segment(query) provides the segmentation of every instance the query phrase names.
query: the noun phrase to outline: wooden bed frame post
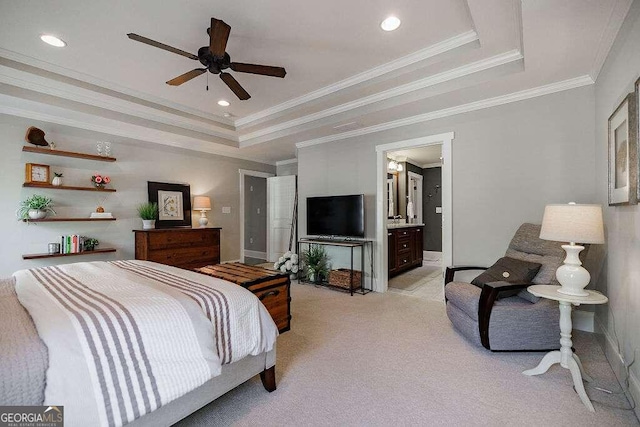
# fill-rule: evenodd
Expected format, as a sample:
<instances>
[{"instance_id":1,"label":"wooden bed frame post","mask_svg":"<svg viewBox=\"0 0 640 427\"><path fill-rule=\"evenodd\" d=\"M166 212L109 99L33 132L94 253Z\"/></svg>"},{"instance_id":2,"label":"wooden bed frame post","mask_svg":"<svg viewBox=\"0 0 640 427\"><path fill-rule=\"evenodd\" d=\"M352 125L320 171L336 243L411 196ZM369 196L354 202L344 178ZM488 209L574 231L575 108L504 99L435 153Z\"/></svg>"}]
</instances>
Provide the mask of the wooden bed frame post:
<instances>
[{"instance_id":1,"label":"wooden bed frame post","mask_svg":"<svg viewBox=\"0 0 640 427\"><path fill-rule=\"evenodd\" d=\"M270 368L266 369L260 373L261 380L264 387L268 392L272 392L276 390L275 365Z\"/></svg>"}]
</instances>

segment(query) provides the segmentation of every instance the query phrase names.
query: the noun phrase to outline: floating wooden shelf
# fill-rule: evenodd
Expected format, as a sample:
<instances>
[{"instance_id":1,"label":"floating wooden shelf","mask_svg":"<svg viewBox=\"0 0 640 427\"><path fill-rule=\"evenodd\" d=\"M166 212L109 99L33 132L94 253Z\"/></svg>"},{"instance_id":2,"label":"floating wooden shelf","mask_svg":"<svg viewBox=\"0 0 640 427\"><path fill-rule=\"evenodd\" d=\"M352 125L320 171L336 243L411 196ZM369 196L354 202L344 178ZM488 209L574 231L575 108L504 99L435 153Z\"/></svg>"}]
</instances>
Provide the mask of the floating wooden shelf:
<instances>
[{"instance_id":1,"label":"floating wooden shelf","mask_svg":"<svg viewBox=\"0 0 640 427\"><path fill-rule=\"evenodd\" d=\"M85 222L106 221L115 221L116 219L115 217L111 218L65 218L58 217L54 218L34 219L23 219L24 222L81 222Z\"/></svg>"},{"instance_id":2,"label":"floating wooden shelf","mask_svg":"<svg viewBox=\"0 0 640 427\"><path fill-rule=\"evenodd\" d=\"M99 161L110 162L115 162L117 158L81 153L58 150L53 150L49 148L42 148L34 146L23 146L22 151L36 153L41 154L61 156L68 157Z\"/></svg>"},{"instance_id":3,"label":"floating wooden shelf","mask_svg":"<svg viewBox=\"0 0 640 427\"><path fill-rule=\"evenodd\" d=\"M62 254L58 253L54 254L45 253L35 254L26 254L22 255L22 259L34 259L49 258L60 257L73 256L88 255L106 253L116 252L116 248L104 248L102 249L95 249L92 251L86 251L75 253Z\"/></svg>"},{"instance_id":4,"label":"floating wooden shelf","mask_svg":"<svg viewBox=\"0 0 640 427\"><path fill-rule=\"evenodd\" d=\"M88 191L105 192L116 192L116 189L104 188L91 187L73 186L56 186L49 184L24 183L22 187L39 188L47 189L68 190Z\"/></svg>"}]
</instances>

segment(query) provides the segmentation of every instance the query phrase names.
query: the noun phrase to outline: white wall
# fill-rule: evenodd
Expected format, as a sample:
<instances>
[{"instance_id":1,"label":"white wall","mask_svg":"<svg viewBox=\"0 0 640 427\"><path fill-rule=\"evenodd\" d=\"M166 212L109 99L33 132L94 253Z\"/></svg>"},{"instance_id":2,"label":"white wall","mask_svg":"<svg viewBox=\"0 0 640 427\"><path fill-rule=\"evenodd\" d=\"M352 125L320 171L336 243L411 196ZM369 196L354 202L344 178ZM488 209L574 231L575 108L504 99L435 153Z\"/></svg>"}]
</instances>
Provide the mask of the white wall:
<instances>
[{"instance_id":1,"label":"white wall","mask_svg":"<svg viewBox=\"0 0 640 427\"><path fill-rule=\"evenodd\" d=\"M276 169L276 175L279 176L297 175L298 171L298 163L296 162L292 162L294 163L289 163L278 165Z\"/></svg>"},{"instance_id":2,"label":"white wall","mask_svg":"<svg viewBox=\"0 0 640 427\"><path fill-rule=\"evenodd\" d=\"M113 259L134 258L134 237L131 230L142 228L135 209L138 204L147 201L147 181L186 183L191 185L191 195L206 195L211 197L213 208L208 214L210 226L221 227L221 260L240 259L239 180L238 169L249 169L275 173L275 167L257 163L167 147L133 142L113 142L113 156L119 159L114 163L109 163L27 153L21 152L27 127L23 120L4 116L0 122L0 188L2 199L0 206L0 277L8 276L16 270L58 263ZM15 212L21 200L34 193L53 197L58 216L88 216L100 203L118 219L112 222L88 223L74 222L27 224L17 221ZM102 172L111 176L116 193L99 193L78 191L40 190L23 187L26 162L52 165L52 171L63 171L66 185L90 186L89 178L93 172ZM79 234L99 238L102 247L115 247L119 250L114 254L27 261L21 258L21 254L47 252L47 243L58 241L61 234ZM46 139L56 141L58 149L94 153L96 140L110 140L103 136L79 137L75 131L38 125L46 132ZM231 206L231 214L221 214L222 206ZM196 227L199 212L191 216Z\"/></svg>"},{"instance_id":3,"label":"white wall","mask_svg":"<svg viewBox=\"0 0 640 427\"><path fill-rule=\"evenodd\" d=\"M522 222L540 222L546 204L574 201L585 203L594 201L594 93L593 86L577 89L373 135L299 149L300 236L306 236L306 196L365 193L366 236L375 239L376 145L451 131L455 132L452 148L453 188L453 259L456 264L490 265L503 254L513 233Z\"/></svg>"},{"instance_id":4,"label":"white wall","mask_svg":"<svg viewBox=\"0 0 640 427\"><path fill-rule=\"evenodd\" d=\"M626 95L634 90L634 82L640 75L640 2L636 1L633 5L599 76L596 85L596 108L595 112L596 134L595 144L596 150L596 185L598 202L604 205L607 247L608 256L597 288L609 296L609 305L599 306L596 312L596 321L605 331L608 358L620 377L624 378L623 360L627 364L640 357L640 211L639 205L619 207L607 207L608 202L607 125L608 118ZM631 388L636 402L640 403L640 363L636 362L632 367ZM620 351L616 351L619 343Z\"/></svg>"}]
</instances>

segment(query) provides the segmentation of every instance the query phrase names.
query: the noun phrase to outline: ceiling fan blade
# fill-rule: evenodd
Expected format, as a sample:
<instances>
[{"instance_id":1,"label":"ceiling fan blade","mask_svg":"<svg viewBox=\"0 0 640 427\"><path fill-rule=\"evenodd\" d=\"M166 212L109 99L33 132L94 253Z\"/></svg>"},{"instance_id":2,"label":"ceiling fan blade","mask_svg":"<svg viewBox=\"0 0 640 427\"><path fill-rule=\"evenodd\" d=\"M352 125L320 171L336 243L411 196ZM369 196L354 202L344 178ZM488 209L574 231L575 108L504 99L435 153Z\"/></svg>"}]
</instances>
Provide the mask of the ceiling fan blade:
<instances>
[{"instance_id":1,"label":"ceiling fan blade","mask_svg":"<svg viewBox=\"0 0 640 427\"><path fill-rule=\"evenodd\" d=\"M210 40L210 44L209 49L211 53L215 56L220 58L224 56L228 39L230 33L231 27L223 21L211 17L211 25L209 30Z\"/></svg>"},{"instance_id":2,"label":"ceiling fan blade","mask_svg":"<svg viewBox=\"0 0 640 427\"><path fill-rule=\"evenodd\" d=\"M181 55L194 60L198 60L197 56L190 53L173 47L153 40L133 33L126 34L132 40L147 44L151 46L155 47L174 53Z\"/></svg>"},{"instance_id":3,"label":"ceiling fan blade","mask_svg":"<svg viewBox=\"0 0 640 427\"><path fill-rule=\"evenodd\" d=\"M220 77L224 82L234 93L240 100L246 100L252 98L241 85L237 81L231 74L225 73L220 73Z\"/></svg>"},{"instance_id":4,"label":"ceiling fan blade","mask_svg":"<svg viewBox=\"0 0 640 427\"><path fill-rule=\"evenodd\" d=\"M208 70L205 68L201 68L199 69L195 69L181 75L177 77L166 82L169 85L178 86L202 74Z\"/></svg>"},{"instance_id":5,"label":"ceiling fan blade","mask_svg":"<svg viewBox=\"0 0 640 427\"><path fill-rule=\"evenodd\" d=\"M230 67L233 71L247 73L270 76L284 78L286 74L286 69L280 67L269 66L234 62L230 64Z\"/></svg>"}]
</instances>

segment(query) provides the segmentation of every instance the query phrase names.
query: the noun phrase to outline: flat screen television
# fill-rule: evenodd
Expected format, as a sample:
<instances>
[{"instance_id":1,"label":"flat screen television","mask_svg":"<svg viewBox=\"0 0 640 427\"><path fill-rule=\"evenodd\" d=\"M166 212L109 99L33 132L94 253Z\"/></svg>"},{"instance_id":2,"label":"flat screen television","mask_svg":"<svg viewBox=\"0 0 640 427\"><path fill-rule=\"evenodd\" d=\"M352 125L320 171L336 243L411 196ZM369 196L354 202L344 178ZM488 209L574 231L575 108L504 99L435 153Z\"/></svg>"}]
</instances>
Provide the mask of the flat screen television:
<instances>
[{"instance_id":1,"label":"flat screen television","mask_svg":"<svg viewBox=\"0 0 640 427\"><path fill-rule=\"evenodd\" d=\"M344 195L341 196L311 197L307 198L307 234L315 236L365 237L364 200L364 195Z\"/></svg>"}]
</instances>

